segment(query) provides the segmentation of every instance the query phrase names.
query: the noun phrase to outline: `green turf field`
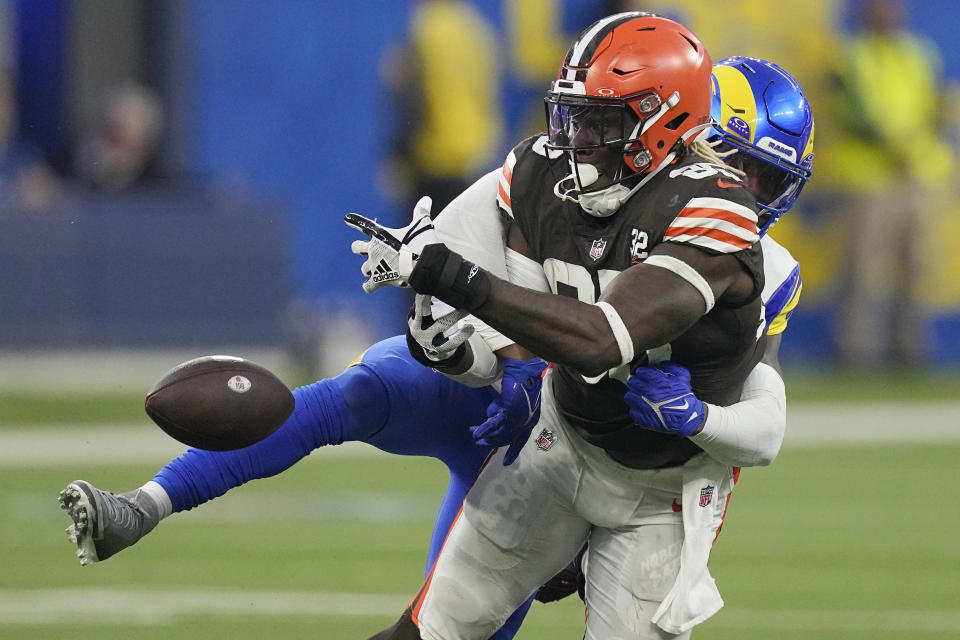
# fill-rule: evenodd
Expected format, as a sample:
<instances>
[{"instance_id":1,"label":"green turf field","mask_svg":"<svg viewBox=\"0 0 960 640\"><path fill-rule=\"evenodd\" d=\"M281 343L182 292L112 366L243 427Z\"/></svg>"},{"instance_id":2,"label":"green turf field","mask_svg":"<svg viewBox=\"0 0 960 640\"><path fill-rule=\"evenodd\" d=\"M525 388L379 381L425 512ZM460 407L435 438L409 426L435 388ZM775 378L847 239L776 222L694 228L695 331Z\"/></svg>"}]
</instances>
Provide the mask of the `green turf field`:
<instances>
[{"instance_id":1,"label":"green turf field","mask_svg":"<svg viewBox=\"0 0 960 640\"><path fill-rule=\"evenodd\" d=\"M85 478L104 488L126 490L141 484L164 462L128 464L101 462L3 463L0 468L0 532L4 551L0 566L0 638L43 639L94 637L103 640L138 638L265 638L342 640L364 638L392 622L419 585L426 542L446 475L438 462L419 458L340 456L321 450L280 477L255 482L194 512L172 516L140 544L103 563L80 567L64 534L69 519L57 507L56 494L70 479ZM693 637L746 640L763 638L926 639L960 637L960 545L955 544L960 522L955 472L960 451L960 437L933 445L787 446L771 468L745 470L732 500L724 530L714 550L710 566L728 605L695 633ZM67 408L43 399L0 397L0 431L24 424L71 422L86 410L104 420L146 420L123 401L67 399ZM535 605L519 639L581 638L583 610L574 597L558 604Z\"/></svg>"}]
</instances>

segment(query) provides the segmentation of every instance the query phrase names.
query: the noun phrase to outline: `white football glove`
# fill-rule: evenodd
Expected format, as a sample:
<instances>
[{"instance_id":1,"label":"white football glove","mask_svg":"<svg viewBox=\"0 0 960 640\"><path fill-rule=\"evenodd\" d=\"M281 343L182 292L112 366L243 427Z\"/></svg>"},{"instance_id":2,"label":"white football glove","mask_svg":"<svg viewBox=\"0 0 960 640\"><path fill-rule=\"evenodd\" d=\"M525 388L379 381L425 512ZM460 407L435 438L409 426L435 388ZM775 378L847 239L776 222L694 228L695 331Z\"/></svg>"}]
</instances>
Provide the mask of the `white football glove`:
<instances>
[{"instance_id":1,"label":"white football glove","mask_svg":"<svg viewBox=\"0 0 960 640\"><path fill-rule=\"evenodd\" d=\"M424 352L428 359L437 362L445 360L453 355L459 347L469 339L474 332L474 326L462 321L468 312L456 309L428 295L417 294L408 319L408 325L411 335Z\"/></svg>"},{"instance_id":2,"label":"white football glove","mask_svg":"<svg viewBox=\"0 0 960 640\"><path fill-rule=\"evenodd\" d=\"M427 195L419 200L414 209L412 222L407 226L397 229L385 227L372 220L355 213L347 213L344 219L348 225L371 237L368 241L359 240L352 242L351 249L353 253L367 257L361 267L362 274L368 278L363 284L364 291L370 293L382 286L408 287L407 280L415 265L420 250L426 245L438 241L430 217L432 199Z\"/></svg>"}]
</instances>

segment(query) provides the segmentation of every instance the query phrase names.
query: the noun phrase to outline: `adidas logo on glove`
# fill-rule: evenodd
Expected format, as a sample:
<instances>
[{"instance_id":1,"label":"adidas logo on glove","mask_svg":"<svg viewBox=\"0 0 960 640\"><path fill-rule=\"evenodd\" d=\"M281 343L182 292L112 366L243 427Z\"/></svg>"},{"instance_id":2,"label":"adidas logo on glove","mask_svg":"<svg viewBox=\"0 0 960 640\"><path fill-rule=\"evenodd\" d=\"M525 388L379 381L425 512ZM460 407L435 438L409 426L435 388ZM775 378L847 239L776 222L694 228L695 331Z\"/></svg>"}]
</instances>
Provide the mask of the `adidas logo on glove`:
<instances>
[{"instance_id":1,"label":"adidas logo on glove","mask_svg":"<svg viewBox=\"0 0 960 640\"><path fill-rule=\"evenodd\" d=\"M372 279L376 283L400 279L400 274L396 271L390 269L389 265L385 260L381 260L378 264L374 273Z\"/></svg>"}]
</instances>

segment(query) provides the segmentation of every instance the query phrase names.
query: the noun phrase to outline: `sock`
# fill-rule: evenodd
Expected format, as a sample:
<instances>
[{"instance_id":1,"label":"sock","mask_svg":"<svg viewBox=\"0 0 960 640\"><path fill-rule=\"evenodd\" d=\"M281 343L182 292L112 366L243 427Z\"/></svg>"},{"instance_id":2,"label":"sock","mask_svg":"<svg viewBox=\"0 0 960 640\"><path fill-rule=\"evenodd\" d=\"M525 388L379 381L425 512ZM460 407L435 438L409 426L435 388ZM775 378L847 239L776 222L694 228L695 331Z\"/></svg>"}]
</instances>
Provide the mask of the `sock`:
<instances>
[{"instance_id":1,"label":"sock","mask_svg":"<svg viewBox=\"0 0 960 640\"><path fill-rule=\"evenodd\" d=\"M146 482L138 491L135 499L141 506L145 510L149 511L151 515L155 515L158 521L172 514L172 503L167 493L162 486L153 480Z\"/></svg>"}]
</instances>

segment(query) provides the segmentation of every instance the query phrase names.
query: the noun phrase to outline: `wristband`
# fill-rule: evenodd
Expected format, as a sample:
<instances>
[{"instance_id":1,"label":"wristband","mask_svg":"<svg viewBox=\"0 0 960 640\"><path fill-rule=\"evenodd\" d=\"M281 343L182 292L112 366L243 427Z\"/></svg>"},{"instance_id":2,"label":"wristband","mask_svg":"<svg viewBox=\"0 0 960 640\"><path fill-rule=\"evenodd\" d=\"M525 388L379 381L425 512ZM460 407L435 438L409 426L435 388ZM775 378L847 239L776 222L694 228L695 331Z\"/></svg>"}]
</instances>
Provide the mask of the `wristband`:
<instances>
[{"instance_id":1,"label":"wristband","mask_svg":"<svg viewBox=\"0 0 960 640\"><path fill-rule=\"evenodd\" d=\"M484 304L489 296L491 284L488 272L452 251L442 244L432 244L424 247L408 280L409 285L419 293L431 295L458 309L475 310Z\"/></svg>"}]
</instances>

